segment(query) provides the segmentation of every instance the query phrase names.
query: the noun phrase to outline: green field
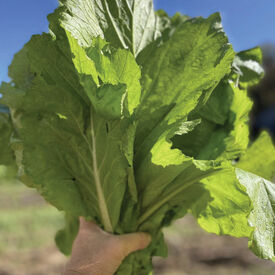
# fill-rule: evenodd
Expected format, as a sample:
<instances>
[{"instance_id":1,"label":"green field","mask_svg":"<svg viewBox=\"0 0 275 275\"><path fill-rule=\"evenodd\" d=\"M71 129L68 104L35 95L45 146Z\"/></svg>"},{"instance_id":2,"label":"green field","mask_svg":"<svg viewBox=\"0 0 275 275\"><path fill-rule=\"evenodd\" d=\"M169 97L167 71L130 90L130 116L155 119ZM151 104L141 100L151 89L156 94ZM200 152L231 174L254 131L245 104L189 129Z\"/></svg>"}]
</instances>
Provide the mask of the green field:
<instances>
[{"instance_id":1,"label":"green field","mask_svg":"<svg viewBox=\"0 0 275 275\"><path fill-rule=\"evenodd\" d=\"M39 274L59 274L62 269L66 258L55 249L54 238L56 231L63 227L63 215L53 207L49 205L33 190L24 186L22 183L15 181L7 181L0 180L0 274L10 275Z\"/></svg>"},{"instance_id":2,"label":"green field","mask_svg":"<svg viewBox=\"0 0 275 275\"><path fill-rule=\"evenodd\" d=\"M5 184L1 183L0 206L0 228L1 232L0 237L0 253L16 251L26 251L32 249L36 249L52 243L54 235L57 229L62 227L63 223L62 214L58 212L55 208L49 206L41 199L36 194L34 190L28 189L20 183L16 182L9 182Z\"/></svg>"}]
</instances>

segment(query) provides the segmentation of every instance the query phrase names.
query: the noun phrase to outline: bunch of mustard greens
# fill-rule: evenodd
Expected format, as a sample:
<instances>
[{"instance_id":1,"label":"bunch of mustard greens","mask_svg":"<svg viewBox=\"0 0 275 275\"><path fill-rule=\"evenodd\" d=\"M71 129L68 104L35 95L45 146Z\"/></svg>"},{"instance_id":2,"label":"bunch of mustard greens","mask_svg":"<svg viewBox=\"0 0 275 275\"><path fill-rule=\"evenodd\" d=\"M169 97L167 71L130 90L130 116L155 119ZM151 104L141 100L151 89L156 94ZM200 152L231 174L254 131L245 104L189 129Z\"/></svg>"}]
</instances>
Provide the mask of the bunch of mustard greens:
<instances>
[{"instance_id":1,"label":"bunch of mustard greens","mask_svg":"<svg viewBox=\"0 0 275 275\"><path fill-rule=\"evenodd\" d=\"M263 75L260 48L235 53L222 28L220 15L216 13L207 18L190 18L177 13L171 18L163 11L154 12L152 0L60 0L60 6L49 17L49 33L33 36L20 52L16 54L9 69L10 83L2 83L0 91L2 95L1 103L9 108L10 114L6 112L0 115L1 143L1 161L11 157L11 147L15 154L20 180L29 186L35 188L48 202L66 213L67 227L56 235L57 244L65 254L69 254L73 240L78 230L78 217L83 216L98 223L104 230L116 234L140 231L148 232L154 237L149 247L127 257L117 271L118 275L148 275L152 269L152 256L165 256L167 252L161 228L191 212L202 228L209 232L249 238L249 245L255 254L262 258L275 260L275 186L271 181L275 171L275 149L267 132L263 132L254 143L250 143L248 121L252 103L247 94L247 88L257 83Z\"/></svg>"}]
</instances>

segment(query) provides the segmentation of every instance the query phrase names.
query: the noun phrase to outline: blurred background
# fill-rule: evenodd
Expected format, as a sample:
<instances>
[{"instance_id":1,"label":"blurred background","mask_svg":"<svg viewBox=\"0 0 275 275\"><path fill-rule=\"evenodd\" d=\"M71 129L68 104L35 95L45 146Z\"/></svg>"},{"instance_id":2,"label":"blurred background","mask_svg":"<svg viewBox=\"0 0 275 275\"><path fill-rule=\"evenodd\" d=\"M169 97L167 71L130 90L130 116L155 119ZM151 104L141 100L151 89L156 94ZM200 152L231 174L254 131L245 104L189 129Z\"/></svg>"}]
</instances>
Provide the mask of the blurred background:
<instances>
[{"instance_id":1,"label":"blurred background","mask_svg":"<svg viewBox=\"0 0 275 275\"><path fill-rule=\"evenodd\" d=\"M35 191L14 180L14 167L0 166L0 275L54 275L60 273L67 259L56 248L54 242L54 236L57 230L63 227L63 215L46 203L37 195ZM251 115L251 138L254 139L262 129L267 129L274 138L275 134L275 2L271 0L233 0L229 1L211 0L154 0L156 9L164 9L170 16L179 11L192 17L197 16L206 17L212 13L218 11L222 14L224 28L236 52L260 45L263 51L263 64L266 71L265 77L259 85L251 89L249 93L254 101L254 106ZM202 231L190 215L181 220L177 221L172 227L166 230L166 237L169 247L169 257L165 259L155 259L155 275L161 275L206 274L233 275L237 274L248 275L252 274L259 275L275 275L275 264L258 258L251 253L247 247L247 240L216 236ZM58 5L57 0L12 0L6 1L0 0L0 82L9 81L8 74L8 67L14 54L30 39L31 35L47 31L47 22L46 15L54 10Z\"/></svg>"}]
</instances>

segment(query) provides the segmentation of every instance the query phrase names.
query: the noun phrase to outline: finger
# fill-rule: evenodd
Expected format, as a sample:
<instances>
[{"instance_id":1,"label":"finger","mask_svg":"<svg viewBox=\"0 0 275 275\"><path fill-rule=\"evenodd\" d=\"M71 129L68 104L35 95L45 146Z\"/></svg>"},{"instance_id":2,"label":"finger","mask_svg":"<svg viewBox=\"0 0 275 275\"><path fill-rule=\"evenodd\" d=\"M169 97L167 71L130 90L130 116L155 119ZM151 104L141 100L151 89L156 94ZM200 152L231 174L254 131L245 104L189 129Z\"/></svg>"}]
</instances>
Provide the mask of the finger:
<instances>
[{"instance_id":1,"label":"finger","mask_svg":"<svg viewBox=\"0 0 275 275\"><path fill-rule=\"evenodd\" d=\"M97 224L92 221L86 221L84 217L80 217L79 219L80 225L79 230L84 230L99 231L101 230Z\"/></svg>"},{"instance_id":2,"label":"finger","mask_svg":"<svg viewBox=\"0 0 275 275\"><path fill-rule=\"evenodd\" d=\"M133 233L119 236L116 236L120 239L122 246L122 248L124 256L126 256L132 252L139 250L141 250L147 247L151 241L151 237L149 234L141 232L137 233Z\"/></svg>"}]
</instances>

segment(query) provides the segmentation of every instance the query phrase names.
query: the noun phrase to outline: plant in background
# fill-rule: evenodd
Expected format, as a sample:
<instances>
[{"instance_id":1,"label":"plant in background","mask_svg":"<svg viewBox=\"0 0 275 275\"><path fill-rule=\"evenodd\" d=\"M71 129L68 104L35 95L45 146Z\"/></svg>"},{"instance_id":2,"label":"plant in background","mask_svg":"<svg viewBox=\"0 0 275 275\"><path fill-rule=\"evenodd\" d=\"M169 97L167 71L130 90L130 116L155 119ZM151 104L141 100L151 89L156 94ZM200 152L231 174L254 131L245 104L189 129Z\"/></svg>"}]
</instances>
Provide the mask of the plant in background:
<instances>
[{"instance_id":1,"label":"plant in background","mask_svg":"<svg viewBox=\"0 0 275 275\"><path fill-rule=\"evenodd\" d=\"M15 158L13 152L13 151L9 145L10 145L10 141L12 134L13 129L10 115L9 110L9 109L1 104L0 105L0 158L0 181L4 179L6 180L9 179L13 179L16 175L17 168L15 162Z\"/></svg>"},{"instance_id":2,"label":"plant in background","mask_svg":"<svg viewBox=\"0 0 275 275\"><path fill-rule=\"evenodd\" d=\"M152 0L135 1L87 0L62 0L58 9L49 16L49 33L34 36L15 57L9 69L11 83L3 83L1 87L2 103L10 108L14 130L11 145L15 152L21 181L37 190L50 203L67 214L67 227L58 233L56 239L61 251L69 255L78 227L78 217L83 216L98 223L106 231L117 234L139 231L149 232L153 237L151 245L143 251L132 253L122 264L116 274L148 274L152 269L151 258L156 255L165 256L167 252L161 229L190 211L207 232L250 238L249 245L255 254L262 258L274 260L275 216L275 185L270 181L275 171L275 149L268 134L264 131L254 143L249 143L248 115L253 104L247 95L247 88L259 81L263 74L261 66L261 51L257 48L235 54L222 28L220 16L216 13L207 18L191 18L178 14L171 18L163 11L154 12Z\"/></svg>"},{"instance_id":3,"label":"plant in background","mask_svg":"<svg viewBox=\"0 0 275 275\"><path fill-rule=\"evenodd\" d=\"M0 165L11 165L14 163L14 159L12 150L9 145L10 140L12 132L12 128L11 119L8 108L0 104L0 134L1 132L0 139L0 149L1 153L0 158Z\"/></svg>"}]
</instances>

